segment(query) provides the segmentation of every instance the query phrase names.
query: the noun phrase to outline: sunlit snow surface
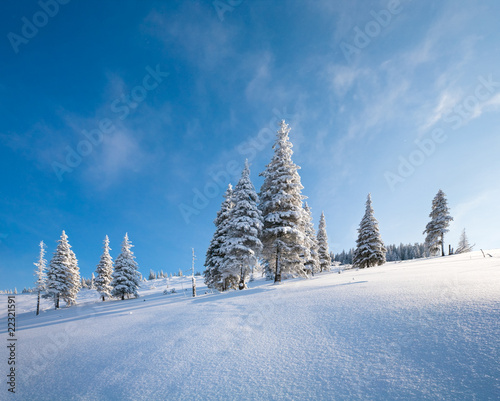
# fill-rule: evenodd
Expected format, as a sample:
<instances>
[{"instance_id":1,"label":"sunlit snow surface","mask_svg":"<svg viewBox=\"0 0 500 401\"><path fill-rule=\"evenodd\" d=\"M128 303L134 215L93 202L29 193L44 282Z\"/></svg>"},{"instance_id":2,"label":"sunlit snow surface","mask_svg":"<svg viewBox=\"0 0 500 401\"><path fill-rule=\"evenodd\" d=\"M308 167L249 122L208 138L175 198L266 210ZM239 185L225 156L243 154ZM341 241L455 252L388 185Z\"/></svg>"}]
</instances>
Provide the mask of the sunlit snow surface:
<instances>
[{"instance_id":1,"label":"sunlit snow surface","mask_svg":"<svg viewBox=\"0 0 500 401\"><path fill-rule=\"evenodd\" d=\"M175 287L177 294L163 295L166 279L143 283L140 299L98 302L95 291L86 290L79 294L79 306L53 311L45 300L44 311L38 318L33 313L36 301L35 295L17 295L17 395L7 394L5 379L0 399L37 400L296 400L392 399L471 400L500 399L500 249L485 259L480 252L447 257L388 264L381 267L320 274L309 280L289 280L278 286L260 279L250 283L250 290L207 295L200 276L197 281L198 298L191 298L189 278L170 279L169 288ZM1 295L0 335L6 344L6 296ZM1 346L2 378L7 372L7 349Z\"/></svg>"}]
</instances>

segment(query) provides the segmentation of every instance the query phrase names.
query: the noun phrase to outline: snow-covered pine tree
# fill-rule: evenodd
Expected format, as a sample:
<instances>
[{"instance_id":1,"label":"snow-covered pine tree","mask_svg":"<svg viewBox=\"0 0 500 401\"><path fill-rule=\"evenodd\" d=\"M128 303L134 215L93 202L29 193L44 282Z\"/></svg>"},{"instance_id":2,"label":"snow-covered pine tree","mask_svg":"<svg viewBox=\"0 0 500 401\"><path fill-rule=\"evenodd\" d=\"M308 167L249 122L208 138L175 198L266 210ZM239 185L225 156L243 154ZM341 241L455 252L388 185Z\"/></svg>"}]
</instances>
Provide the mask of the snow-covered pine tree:
<instances>
[{"instance_id":1,"label":"snow-covered pine tree","mask_svg":"<svg viewBox=\"0 0 500 401\"><path fill-rule=\"evenodd\" d=\"M474 245L470 245L466 233L465 228L464 228L459 241L455 254L465 253L470 252L473 250Z\"/></svg>"},{"instance_id":2,"label":"snow-covered pine tree","mask_svg":"<svg viewBox=\"0 0 500 401\"><path fill-rule=\"evenodd\" d=\"M55 307L59 309L59 304L61 298L70 306L76 303L76 298L78 293L81 288L79 269L78 262L74 253L71 249L66 233L63 231L57 247L50 262L49 269L47 276L47 291L54 299Z\"/></svg>"},{"instance_id":3,"label":"snow-covered pine tree","mask_svg":"<svg viewBox=\"0 0 500 401\"><path fill-rule=\"evenodd\" d=\"M97 266L96 271L97 277L93 280L94 282L95 288L99 293L104 302L106 297L110 298L113 287L111 286L113 270L113 263L112 258L109 253L111 249L109 246L109 239L106 234L104 241L103 252L101 256L100 260Z\"/></svg>"},{"instance_id":4,"label":"snow-covered pine tree","mask_svg":"<svg viewBox=\"0 0 500 401\"><path fill-rule=\"evenodd\" d=\"M156 275L154 271L151 268L150 271L149 275L148 280L154 280L156 279Z\"/></svg>"},{"instance_id":5,"label":"snow-covered pine tree","mask_svg":"<svg viewBox=\"0 0 500 401\"><path fill-rule=\"evenodd\" d=\"M317 238L318 246L319 257L320 269L321 272L330 270L330 266L331 264L329 252L328 239L326 229L326 223L324 213L322 212L319 223Z\"/></svg>"},{"instance_id":6,"label":"snow-covered pine tree","mask_svg":"<svg viewBox=\"0 0 500 401\"><path fill-rule=\"evenodd\" d=\"M386 260L386 249L381 238L377 221L374 216L374 211L372 207L371 194L367 197L365 214L360 223L358 230L357 246L353 256L353 266L362 268L385 264Z\"/></svg>"},{"instance_id":7,"label":"snow-covered pine tree","mask_svg":"<svg viewBox=\"0 0 500 401\"><path fill-rule=\"evenodd\" d=\"M274 154L265 171L259 174L265 178L259 194L260 201L259 208L262 212L264 226L262 232L261 240L263 245L263 256L266 261L266 274L270 277L274 277L274 282L280 282L282 277L293 276L306 276L302 257L305 253L305 239L304 226L302 219L304 214L302 203L305 198L300 192L303 188L298 171L301 168L292 162L292 144L289 139L290 128L283 119L277 132L277 139L273 146Z\"/></svg>"},{"instance_id":8,"label":"snow-covered pine tree","mask_svg":"<svg viewBox=\"0 0 500 401\"><path fill-rule=\"evenodd\" d=\"M37 267L36 268L34 274L36 277L35 285L35 289L37 292L37 304L36 315L39 315L40 299L41 293L46 290L46 264L47 262L44 257L45 255L45 245L42 240L39 245L40 247L39 260L33 264Z\"/></svg>"},{"instance_id":9,"label":"snow-covered pine tree","mask_svg":"<svg viewBox=\"0 0 500 401\"><path fill-rule=\"evenodd\" d=\"M221 278L224 282L232 283L237 281L239 290L246 288L246 282L253 268L258 263L258 258L262 249L262 244L259 238L262 230L262 217L257 205L258 198L254 187L250 179L250 171L247 159L240 179L233 192L232 198L235 206L230 209L227 224L227 233L222 248L223 258L220 266Z\"/></svg>"},{"instance_id":10,"label":"snow-covered pine tree","mask_svg":"<svg viewBox=\"0 0 500 401\"><path fill-rule=\"evenodd\" d=\"M224 201L222 202L221 207L214 222L216 229L206 253L204 277L204 281L207 287L221 291L231 288L237 285L238 281L231 281L229 279L224 282L221 275L221 264L224 257L224 252L222 248L223 244L226 242L228 234L228 226L227 228L230 210L234 207L233 196L233 190L230 183L224 195Z\"/></svg>"},{"instance_id":11,"label":"snow-covered pine tree","mask_svg":"<svg viewBox=\"0 0 500 401\"><path fill-rule=\"evenodd\" d=\"M113 272L111 285L113 288L111 294L116 297L120 297L123 301L127 295L127 299L131 295L138 297L137 289L140 287L141 276L138 270L138 265L135 260L135 256L131 250L133 246L126 232L121 248L121 252L115 261L115 267Z\"/></svg>"},{"instance_id":12,"label":"snow-covered pine tree","mask_svg":"<svg viewBox=\"0 0 500 401\"><path fill-rule=\"evenodd\" d=\"M307 273L313 275L320 270L320 265L318 247L318 242L313 222L312 211L306 201L303 208L304 214L303 221L306 245L306 249L304 255L304 266Z\"/></svg>"},{"instance_id":13,"label":"snow-covered pine tree","mask_svg":"<svg viewBox=\"0 0 500 401\"><path fill-rule=\"evenodd\" d=\"M423 234L427 234L425 241L426 247L430 255L437 255L441 247L441 255L444 256L444 234L449 231L447 228L453 220L449 213L449 209L447 203L446 196L442 190L440 189L436 195L432 202L432 209L430 214L431 220L427 225L423 233Z\"/></svg>"}]
</instances>

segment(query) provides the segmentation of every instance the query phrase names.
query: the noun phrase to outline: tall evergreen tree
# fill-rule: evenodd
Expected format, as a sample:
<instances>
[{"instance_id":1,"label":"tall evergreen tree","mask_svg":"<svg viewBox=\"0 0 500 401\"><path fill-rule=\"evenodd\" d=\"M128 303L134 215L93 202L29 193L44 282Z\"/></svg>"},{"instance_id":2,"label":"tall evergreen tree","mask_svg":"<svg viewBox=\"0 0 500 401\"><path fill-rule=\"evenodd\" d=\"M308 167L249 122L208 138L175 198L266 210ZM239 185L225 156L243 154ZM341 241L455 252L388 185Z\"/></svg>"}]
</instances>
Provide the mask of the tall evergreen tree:
<instances>
[{"instance_id":1,"label":"tall evergreen tree","mask_svg":"<svg viewBox=\"0 0 500 401\"><path fill-rule=\"evenodd\" d=\"M47 291L54 299L55 307L59 308L61 298L66 302L68 306L75 304L77 295L81 287L78 262L74 253L71 249L66 233L63 231L57 247L50 262L49 269L47 276Z\"/></svg>"},{"instance_id":2,"label":"tall evergreen tree","mask_svg":"<svg viewBox=\"0 0 500 401\"><path fill-rule=\"evenodd\" d=\"M282 277L293 276L305 276L304 262L302 256L306 251L302 202L305 197L300 193L303 188L298 171L301 168L292 162L292 144L289 139L290 128L283 119L277 132L277 139L273 146L274 154L265 171L259 174L265 178L259 194L260 202L259 207L262 213L264 223L261 240L263 244L263 256L266 261L266 268L268 276L274 277L274 282L280 282Z\"/></svg>"},{"instance_id":3,"label":"tall evergreen tree","mask_svg":"<svg viewBox=\"0 0 500 401\"><path fill-rule=\"evenodd\" d=\"M374 216L374 211L372 207L371 195L369 194L367 198L365 214L360 223L358 231L357 247L354 253L352 266L362 268L385 264L386 260L386 249L381 238L377 221Z\"/></svg>"},{"instance_id":4,"label":"tall evergreen tree","mask_svg":"<svg viewBox=\"0 0 500 401\"><path fill-rule=\"evenodd\" d=\"M113 288L111 294L116 297L120 297L123 301L127 295L127 299L131 295L138 297L137 289L140 287L141 276L138 270L138 265L135 260L135 256L131 250L133 246L126 233L121 248L121 252L115 261L115 268L112 277L111 285Z\"/></svg>"},{"instance_id":5,"label":"tall evergreen tree","mask_svg":"<svg viewBox=\"0 0 500 401\"><path fill-rule=\"evenodd\" d=\"M34 274L37 278L35 282L35 289L37 292L37 304L36 315L39 315L40 299L41 293L46 290L46 282L47 278L46 273L46 264L47 262L44 257L45 255L45 245L42 240L39 245L40 249L39 257L38 261L33 264L37 267Z\"/></svg>"},{"instance_id":6,"label":"tall evergreen tree","mask_svg":"<svg viewBox=\"0 0 500 401\"><path fill-rule=\"evenodd\" d=\"M459 241L457 249L455 253L457 254L471 252L473 249L474 245L470 245L466 233L465 228L464 228Z\"/></svg>"},{"instance_id":7,"label":"tall evergreen tree","mask_svg":"<svg viewBox=\"0 0 500 401\"><path fill-rule=\"evenodd\" d=\"M109 246L109 239L106 234L104 241L103 252L100 259L98 266L97 264L96 272L97 276L94 280L95 289L97 290L102 298L104 302L106 297L110 298L113 287L111 286L113 270L113 263L112 258L109 253L111 249Z\"/></svg>"},{"instance_id":8,"label":"tall evergreen tree","mask_svg":"<svg viewBox=\"0 0 500 401\"><path fill-rule=\"evenodd\" d=\"M227 235L222 246L223 258L220 268L222 281L237 282L240 290L246 288L246 281L257 262L262 248L262 244L259 238L262 230L262 216L260 211L257 206L257 202L258 198L253 185L250 179L250 171L247 159L240 179L234 190L233 195L234 207L230 209L227 224Z\"/></svg>"},{"instance_id":9,"label":"tall evergreen tree","mask_svg":"<svg viewBox=\"0 0 500 401\"><path fill-rule=\"evenodd\" d=\"M329 252L328 239L326 229L326 223L324 213L322 212L319 223L317 239L318 243L318 247L320 267L321 272L329 270L331 264Z\"/></svg>"},{"instance_id":10,"label":"tall evergreen tree","mask_svg":"<svg viewBox=\"0 0 500 401\"><path fill-rule=\"evenodd\" d=\"M320 271L320 266L318 241L315 230L313 222L312 211L306 201L303 209L304 213L303 222L304 226L305 240L306 243L304 257L304 263L305 269L307 273L313 275L315 273Z\"/></svg>"},{"instance_id":11,"label":"tall evergreen tree","mask_svg":"<svg viewBox=\"0 0 500 401\"><path fill-rule=\"evenodd\" d=\"M216 229L206 253L204 277L204 281L207 287L221 291L235 287L238 283L234 278L228 277L224 280L222 278L221 265L225 255L223 247L227 240L228 236L228 221L231 209L234 207L233 194L233 189L230 183L224 195L224 200L221 205L221 207L214 222Z\"/></svg>"},{"instance_id":12,"label":"tall evergreen tree","mask_svg":"<svg viewBox=\"0 0 500 401\"><path fill-rule=\"evenodd\" d=\"M427 234L425 241L426 247L431 255L437 255L441 247L441 255L444 256L444 234L448 232L448 227L453 219L450 215L447 203L446 196L442 190L440 189L436 195L432 202L432 209L430 214L431 220L427 225L423 233L423 234Z\"/></svg>"}]
</instances>

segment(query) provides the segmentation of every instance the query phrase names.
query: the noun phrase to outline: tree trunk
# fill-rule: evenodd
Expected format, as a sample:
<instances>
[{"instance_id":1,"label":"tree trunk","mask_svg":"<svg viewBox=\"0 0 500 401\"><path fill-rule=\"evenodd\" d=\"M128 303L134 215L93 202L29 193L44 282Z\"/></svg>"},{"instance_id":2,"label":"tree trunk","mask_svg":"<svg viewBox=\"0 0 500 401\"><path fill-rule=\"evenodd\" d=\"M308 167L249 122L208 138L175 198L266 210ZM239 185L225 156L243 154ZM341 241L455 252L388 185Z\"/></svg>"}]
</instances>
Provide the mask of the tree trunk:
<instances>
[{"instance_id":1,"label":"tree trunk","mask_svg":"<svg viewBox=\"0 0 500 401\"><path fill-rule=\"evenodd\" d=\"M121 300L124 300L125 298L125 294L122 294Z\"/></svg>"},{"instance_id":2,"label":"tree trunk","mask_svg":"<svg viewBox=\"0 0 500 401\"><path fill-rule=\"evenodd\" d=\"M441 242L442 256L445 256L444 247L444 234L442 234L441 238Z\"/></svg>"},{"instance_id":3,"label":"tree trunk","mask_svg":"<svg viewBox=\"0 0 500 401\"><path fill-rule=\"evenodd\" d=\"M59 307L60 296L58 292L57 294L55 306L55 309L58 309Z\"/></svg>"},{"instance_id":4,"label":"tree trunk","mask_svg":"<svg viewBox=\"0 0 500 401\"><path fill-rule=\"evenodd\" d=\"M104 303L105 299L105 296L102 296L102 300Z\"/></svg>"},{"instance_id":5,"label":"tree trunk","mask_svg":"<svg viewBox=\"0 0 500 401\"><path fill-rule=\"evenodd\" d=\"M37 315L39 315L39 311L40 299L40 291L38 291L37 304L36 316Z\"/></svg>"},{"instance_id":6,"label":"tree trunk","mask_svg":"<svg viewBox=\"0 0 500 401\"><path fill-rule=\"evenodd\" d=\"M281 282L281 273L279 263L279 246L277 246L276 255L276 267L275 278L274 283Z\"/></svg>"},{"instance_id":7,"label":"tree trunk","mask_svg":"<svg viewBox=\"0 0 500 401\"><path fill-rule=\"evenodd\" d=\"M238 285L239 289L239 290L243 290L245 287L243 272L243 266L241 266L240 272L240 276L239 287Z\"/></svg>"}]
</instances>

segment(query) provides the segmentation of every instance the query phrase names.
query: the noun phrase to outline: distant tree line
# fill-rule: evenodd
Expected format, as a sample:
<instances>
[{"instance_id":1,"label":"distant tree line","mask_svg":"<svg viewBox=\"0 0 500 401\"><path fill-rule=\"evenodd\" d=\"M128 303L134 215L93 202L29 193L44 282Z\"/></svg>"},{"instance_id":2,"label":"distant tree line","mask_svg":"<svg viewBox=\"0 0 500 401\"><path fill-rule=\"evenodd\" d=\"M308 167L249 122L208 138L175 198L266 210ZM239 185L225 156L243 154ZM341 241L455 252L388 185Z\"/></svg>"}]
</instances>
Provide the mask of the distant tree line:
<instances>
[{"instance_id":1,"label":"distant tree line","mask_svg":"<svg viewBox=\"0 0 500 401\"><path fill-rule=\"evenodd\" d=\"M398 245L393 244L386 246L386 261L401 261L421 258L430 256L428 251L427 251L424 243L405 244L401 243ZM330 255L332 262L339 262L344 265L353 265L353 256L356 249L352 248L347 251L343 250L342 252L334 254L333 251Z\"/></svg>"}]
</instances>

